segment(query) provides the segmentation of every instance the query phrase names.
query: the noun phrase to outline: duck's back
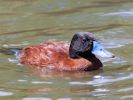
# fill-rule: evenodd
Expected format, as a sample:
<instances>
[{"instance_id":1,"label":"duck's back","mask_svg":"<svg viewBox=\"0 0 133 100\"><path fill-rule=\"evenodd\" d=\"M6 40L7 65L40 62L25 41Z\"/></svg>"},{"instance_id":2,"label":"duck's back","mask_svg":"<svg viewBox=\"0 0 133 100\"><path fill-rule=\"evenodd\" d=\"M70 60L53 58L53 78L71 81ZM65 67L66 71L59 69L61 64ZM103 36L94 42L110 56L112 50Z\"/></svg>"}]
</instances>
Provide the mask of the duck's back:
<instances>
[{"instance_id":1,"label":"duck's back","mask_svg":"<svg viewBox=\"0 0 133 100\"><path fill-rule=\"evenodd\" d=\"M30 46L25 48L21 51L19 55L20 61L23 64L31 65L37 67L35 66L42 68L40 67L45 67L50 69L61 70L65 70L69 71L76 70L82 70L86 68L90 65L92 65L90 64L92 63L87 60L83 58L77 59L73 59L69 57L69 45L68 43L58 42L46 42L48 43L44 43L36 46Z\"/></svg>"}]
</instances>

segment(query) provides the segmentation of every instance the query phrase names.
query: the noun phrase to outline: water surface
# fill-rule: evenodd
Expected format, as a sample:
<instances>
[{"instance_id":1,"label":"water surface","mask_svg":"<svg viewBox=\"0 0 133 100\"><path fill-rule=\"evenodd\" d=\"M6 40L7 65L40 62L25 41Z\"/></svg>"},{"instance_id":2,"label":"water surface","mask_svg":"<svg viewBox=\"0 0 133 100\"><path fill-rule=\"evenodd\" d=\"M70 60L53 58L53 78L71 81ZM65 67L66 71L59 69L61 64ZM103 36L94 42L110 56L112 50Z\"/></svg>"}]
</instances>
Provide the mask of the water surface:
<instances>
[{"instance_id":1,"label":"water surface","mask_svg":"<svg viewBox=\"0 0 133 100\"><path fill-rule=\"evenodd\" d=\"M63 72L49 72L44 74L40 71L33 71L36 69L30 69L25 66L21 66L13 62L14 56L0 53L0 93L0 99L3 100L121 100L133 100L133 72L133 61L132 63L133 55L133 0L114 0L116 1L108 0L44 0L1 0L0 7L0 48L17 48L17 47L21 48L27 45L32 45L47 41L63 41L67 42L71 40L71 38L75 32L86 31L93 32L106 48L111 51L115 54L117 58L113 59L109 59L103 60L104 66L103 70L101 70L90 72L77 72L73 73Z\"/></svg>"}]
</instances>

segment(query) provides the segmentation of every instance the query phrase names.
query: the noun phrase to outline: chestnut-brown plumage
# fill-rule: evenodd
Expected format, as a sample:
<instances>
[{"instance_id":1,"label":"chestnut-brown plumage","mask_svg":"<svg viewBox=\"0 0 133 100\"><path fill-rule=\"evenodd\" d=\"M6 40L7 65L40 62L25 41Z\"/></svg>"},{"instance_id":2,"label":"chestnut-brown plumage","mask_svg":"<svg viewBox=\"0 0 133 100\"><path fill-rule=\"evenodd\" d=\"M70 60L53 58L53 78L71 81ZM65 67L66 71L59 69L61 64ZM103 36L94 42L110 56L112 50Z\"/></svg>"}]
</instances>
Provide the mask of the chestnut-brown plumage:
<instances>
[{"instance_id":1,"label":"chestnut-brown plumage","mask_svg":"<svg viewBox=\"0 0 133 100\"><path fill-rule=\"evenodd\" d=\"M101 61L93 54L91 52L93 48L93 41L97 41L95 38L92 34L93 33L85 32L79 32L74 35L72 39L71 44L63 42L50 42L42 43L38 45L25 47L23 50L21 50L17 56L18 56L20 63L28 65L35 67L50 69L54 70L65 71L77 71L84 70L86 71L99 69L102 65Z\"/></svg>"}]
</instances>

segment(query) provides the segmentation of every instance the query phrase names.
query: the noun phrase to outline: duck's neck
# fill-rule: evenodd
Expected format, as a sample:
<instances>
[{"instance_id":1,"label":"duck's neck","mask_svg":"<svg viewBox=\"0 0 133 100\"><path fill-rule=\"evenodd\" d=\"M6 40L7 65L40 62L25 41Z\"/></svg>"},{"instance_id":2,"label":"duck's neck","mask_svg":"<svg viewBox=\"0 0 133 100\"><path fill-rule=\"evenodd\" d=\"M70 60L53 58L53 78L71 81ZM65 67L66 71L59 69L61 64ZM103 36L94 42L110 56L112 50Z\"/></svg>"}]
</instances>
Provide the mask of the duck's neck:
<instances>
[{"instance_id":1,"label":"duck's neck","mask_svg":"<svg viewBox=\"0 0 133 100\"><path fill-rule=\"evenodd\" d=\"M88 56L84 59L86 59L92 63L92 65L91 66L87 66L89 67L85 69L87 71L92 70L96 70L103 66L102 62L94 55L92 54Z\"/></svg>"},{"instance_id":2,"label":"duck's neck","mask_svg":"<svg viewBox=\"0 0 133 100\"><path fill-rule=\"evenodd\" d=\"M88 52L78 54L81 55L79 56L88 60L91 58L95 57L95 55L88 51Z\"/></svg>"}]
</instances>

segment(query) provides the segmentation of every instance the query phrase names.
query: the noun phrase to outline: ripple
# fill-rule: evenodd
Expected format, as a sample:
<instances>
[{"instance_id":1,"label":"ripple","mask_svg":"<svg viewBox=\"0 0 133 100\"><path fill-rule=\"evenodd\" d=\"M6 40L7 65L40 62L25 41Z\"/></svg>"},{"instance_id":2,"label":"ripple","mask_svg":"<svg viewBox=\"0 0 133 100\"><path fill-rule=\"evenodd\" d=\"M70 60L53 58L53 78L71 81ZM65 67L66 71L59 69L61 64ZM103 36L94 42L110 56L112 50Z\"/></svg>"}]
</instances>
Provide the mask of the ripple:
<instances>
[{"instance_id":1,"label":"ripple","mask_svg":"<svg viewBox=\"0 0 133 100\"><path fill-rule=\"evenodd\" d=\"M99 89L101 88L97 89L94 91L99 92L107 92L111 90L106 89Z\"/></svg>"},{"instance_id":2,"label":"ripple","mask_svg":"<svg viewBox=\"0 0 133 100\"><path fill-rule=\"evenodd\" d=\"M60 99L56 99L59 100L71 100L71 98L58 98Z\"/></svg>"},{"instance_id":3,"label":"ripple","mask_svg":"<svg viewBox=\"0 0 133 100\"><path fill-rule=\"evenodd\" d=\"M119 78L112 78L109 76L110 77L106 76L101 77L103 78L94 79L94 80L89 82L89 84L96 86L98 86L110 84L116 82L125 80L133 78L133 74L131 74L125 75L125 74L120 77L119 73L117 76Z\"/></svg>"},{"instance_id":4,"label":"ripple","mask_svg":"<svg viewBox=\"0 0 133 100\"><path fill-rule=\"evenodd\" d=\"M133 91L133 87L128 87L130 88L125 88L118 90L118 92L122 92Z\"/></svg>"},{"instance_id":5,"label":"ripple","mask_svg":"<svg viewBox=\"0 0 133 100\"><path fill-rule=\"evenodd\" d=\"M26 80L25 80L20 79L16 81L20 82L27 82L27 80Z\"/></svg>"},{"instance_id":6,"label":"ripple","mask_svg":"<svg viewBox=\"0 0 133 100\"><path fill-rule=\"evenodd\" d=\"M50 98L38 97L28 97L26 98L21 99L23 100L53 100Z\"/></svg>"},{"instance_id":7,"label":"ripple","mask_svg":"<svg viewBox=\"0 0 133 100\"><path fill-rule=\"evenodd\" d=\"M120 81L118 82L125 80L132 79L133 78L133 74L129 74L127 75L123 74L123 75L119 73L119 74L115 76L117 77L109 76L94 76L94 79L92 81L80 82L75 82L77 81L73 82L69 82L70 85L88 85L97 86L101 86L111 84L115 82L116 82Z\"/></svg>"},{"instance_id":8,"label":"ripple","mask_svg":"<svg viewBox=\"0 0 133 100\"><path fill-rule=\"evenodd\" d=\"M10 96L14 94L15 93L10 92L0 91L0 96Z\"/></svg>"},{"instance_id":9,"label":"ripple","mask_svg":"<svg viewBox=\"0 0 133 100\"><path fill-rule=\"evenodd\" d=\"M8 58L8 61L12 63L14 63L18 65L22 65L19 63L19 60L15 58Z\"/></svg>"},{"instance_id":10,"label":"ripple","mask_svg":"<svg viewBox=\"0 0 133 100\"><path fill-rule=\"evenodd\" d=\"M71 14L75 13L80 12L83 10L89 9L87 10L89 10L93 8L99 8L106 7L115 6L118 4L114 3L113 5L109 3L103 4L105 3L92 3L91 5L89 4L90 5L85 5L72 8L55 11L43 12L33 13L36 15L44 15L55 16L59 16L63 15L63 16L67 14Z\"/></svg>"},{"instance_id":11,"label":"ripple","mask_svg":"<svg viewBox=\"0 0 133 100\"><path fill-rule=\"evenodd\" d=\"M21 43L13 43L7 44L3 44L3 47L8 48L6 47L11 47L24 46L29 45L29 43L25 41Z\"/></svg>"},{"instance_id":12,"label":"ripple","mask_svg":"<svg viewBox=\"0 0 133 100\"><path fill-rule=\"evenodd\" d=\"M52 84L52 82L48 82L42 81L44 82L38 81L33 81L32 84Z\"/></svg>"},{"instance_id":13,"label":"ripple","mask_svg":"<svg viewBox=\"0 0 133 100\"><path fill-rule=\"evenodd\" d=\"M123 11L115 12L104 14L101 16L116 16L129 17L131 16L132 18L133 14L133 9L127 11Z\"/></svg>"},{"instance_id":14,"label":"ripple","mask_svg":"<svg viewBox=\"0 0 133 100\"><path fill-rule=\"evenodd\" d=\"M121 99L128 100L131 98L133 99L133 95L127 95L129 96L125 96L121 97Z\"/></svg>"},{"instance_id":15,"label":"ripple","mask_svg":"<svg viewBox=\"0 0 133 100\"><path fill-rule=\"evenodd\" d=\"M116 41L114 38L114 40L110 42L107 44L105 44L105 47L108 48L118 48L129 44L133 44L133 40L129 39L118 39L120 40L116 39Z\"/></svg>"},{"instance_id":16,"label":"ripple","mask_svg":"<svg viewBox=\"0 0 133 100\"><path fill-rule=\"evenodd\" d=\"M113 95L109 93L111 91L109 89L103 88L98 88L96 89L90 93L94 96L96 96L101 98L102 97L109 96Z\"/></svg>"},{"instance_id":17,"label":"ripple","mask_svg":"<svg viewBox=\"0 0 133 100\"><path fill-rule=\"evenodd\" d=\"M50 98L38 97L28 97L26 98L21 99L24 100L54 100ZM55 99L58 100L71 100L71 98L57 98L59 99Z\"/></svg>"}]
</instances>

